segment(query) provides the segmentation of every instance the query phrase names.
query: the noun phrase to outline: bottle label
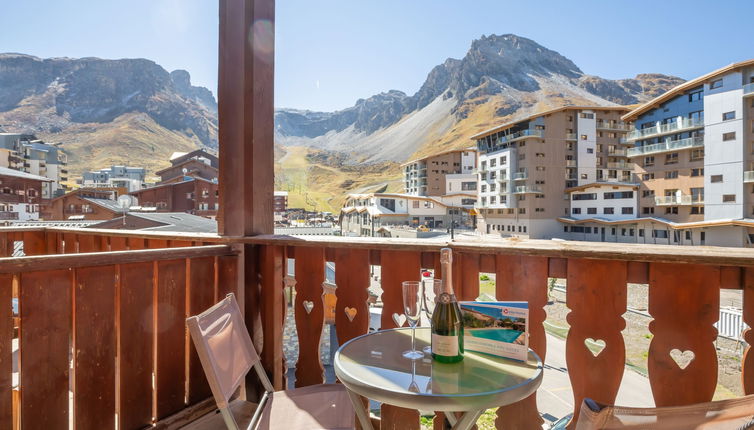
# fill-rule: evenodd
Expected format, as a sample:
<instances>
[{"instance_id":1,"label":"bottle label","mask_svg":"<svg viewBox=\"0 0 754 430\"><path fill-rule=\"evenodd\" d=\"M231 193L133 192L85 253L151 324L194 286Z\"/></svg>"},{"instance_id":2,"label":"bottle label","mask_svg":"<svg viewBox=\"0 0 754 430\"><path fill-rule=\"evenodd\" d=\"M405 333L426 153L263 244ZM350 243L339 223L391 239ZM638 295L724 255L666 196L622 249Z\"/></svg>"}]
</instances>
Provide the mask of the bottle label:
<instances>
[{"instance_id":1,"label":"bottle label","mask_svg":"<svg viewBox=\"0 0 754 430\"><path fill-rule=\"evenodd\" d=\"M455 356L459 355L459 345L458 336L446 336L435 334L433 332L431 343L432 353L443 356Z\"/></svg>"}]
</instances>

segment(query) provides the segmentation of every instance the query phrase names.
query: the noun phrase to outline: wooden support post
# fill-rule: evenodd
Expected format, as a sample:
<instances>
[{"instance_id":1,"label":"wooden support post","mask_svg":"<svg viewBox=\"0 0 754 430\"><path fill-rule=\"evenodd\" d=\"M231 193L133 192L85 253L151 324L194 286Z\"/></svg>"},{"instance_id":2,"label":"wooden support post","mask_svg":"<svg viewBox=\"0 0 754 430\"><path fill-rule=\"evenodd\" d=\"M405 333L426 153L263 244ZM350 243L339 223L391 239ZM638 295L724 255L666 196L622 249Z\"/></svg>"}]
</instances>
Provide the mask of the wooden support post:
<instances>
[{"instance_id":1,"label":"wooden support post","mask_svg":"<svg viewBox=\"0 0 754 430\"><path fill-rule=\"evenodd\" d=\"M271 234L273 230L274 141L274 0L220 0L219 20L218 99L219 139L219 195L218 232L224 236L240 237L261 234ZM259 311L262 293L258 279L259 253L250 245L243 245L236 278L238 282L237 294L239 303L244 307L246 325L257 347L261 347L261 323ZM247 390L257 383L250 377L247 381Z\"/></svg>"}]
</instances>

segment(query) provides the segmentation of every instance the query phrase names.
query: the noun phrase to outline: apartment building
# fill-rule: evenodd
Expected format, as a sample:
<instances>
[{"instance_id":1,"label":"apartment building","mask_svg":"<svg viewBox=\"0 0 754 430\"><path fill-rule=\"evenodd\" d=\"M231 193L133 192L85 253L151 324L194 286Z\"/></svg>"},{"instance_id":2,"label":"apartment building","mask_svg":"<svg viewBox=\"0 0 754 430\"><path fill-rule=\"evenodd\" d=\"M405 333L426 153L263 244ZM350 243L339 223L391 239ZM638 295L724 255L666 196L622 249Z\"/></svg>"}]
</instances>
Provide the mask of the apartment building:
<instances>
[{"instance_id":1,"label":"apartment building","mask_svg":"<svg viewBox=\"0 0 754 430\"><path fill-rule=\"evenodd\" d=\"M178 181L170 181L129 193L138 199L139 206L143 208L155 208L154 211L163 213L183 212L214 219L216 216L219 205L219 190L217 182L204 179L200 177L189 177L184 180Z\"/></svg>"},{"instance_id":2,"label":"apartment building","mask_svg":"<svg viewBox=\"0 0 754 430\"><path fill-rule=\"evenodd\" d=\"M754 59L730 65L685 83L625 114L621 119L632 125L623 142L629 145L628 158L635 166L635 180L638 184L637 195L637 216L632 219L577 219L572 215L561 220L568 227L569 237L595 240L595 230L607 230L606 241L696 245L751 246L754 241L754 135Z\"/></svg>"},{"instance_id":3,"label":"apartment building","mask_svg":"<svg viewBox=\"0 0 754 430\"><path fill-rule=\"evenodd\" d=\"M87 171L82 174L81 185L88 188L123 188L129 192L136 191L146 187L145 181L146 173L146 169L142 168L125 166L112 166L109 168L105 168L94 171Z\"/></svg>"},{"instance_id":4,"label":"apartment building","mask_svg":"<svg viewBox=\"0 0 754 430\"><path fill-rule=\"evenodd\" d=\"M65 193L66 189L62 183L68 181L67 156L59 147L59 143L51 144L38 140L35 136L13 133L0 133L0 166L18 170L34 175L44 177L52 180L43 183L42 198L47 199L60 196Z\"/></svg>"},{"instance_id":5,"label":"apartment building","mask_svg":"<svg viewBox=\"0 0 754 430\"><path fill-rule=\"evenodd\" d=\"M383 193L369 193L367 194L349 194L340 214L340 222L342 233L346 235L367 236L379 236L382 228L415 228L423 225L431 229L445 229L450 227L454 222L456 227L472 228L473 219L470 213L476 200L473 195L457 194L451 196L435 197L428 197L405 194Z\"/></svg>"},{"instance_id":6,"label":"apartment building","mask_svg":"<svg viewBox=\"0 0 754 430\"><path fill-rule=\"evenodd\" d=\"M477 211L479 215L477 229L485 233L536 238L562 237L564 232L559 217L571 216L569 189L576 187L610 185L631 186L633 167L627 157L627 150L630 145L622 139L629 127L619 118L630 110L624 107L566 106L530 116L521 120L504 124L473 136L478 149L478 192Z\"/></svg>"},{"instance_id":7,"label":"apartment building","mask_svg":"<svg viewBox=\"0 0 754 430\"><path fill-rule=\"evenodd\" d=\"M414 196L440 196L446 193L449 181L460 182L458 189L452 192L475 192L476 178L474 171L476 167L477 153L473 147L464 149L447 151L431 155L402 164L404 176L404 185L405 193Z\"/></svg>"},{"instance_id":8,"label":"apartment building","mask_svg":"<svg viewBox=\"0 0 754 430\"><path fill-rule=\"evenodd\" d=\"M160 183L164 183L170 181L180 181L187 177L197 177L212 181L217 181L218 176L219 162L218 158L205 150L197 150L187 153L174 152L170 160L171 166L156 172L161 179Z\"/></svg>"},{"instance_id":9,"label":"apartment building","mask_svg":"<svg viewBox=\"0 0 754 430\"><path fill-rule=\"evenodd\" d=\"M92 188L79 188L51 200L50 204L44 208L42 216L45 221L54 220L107 220L115 218L122 215L125 210L117 203L118 189Z\"/></svg>"},{"instance_id":10,"label":"apartment building","mask_svg":"<svg viewBox=\"0 0 754 430\"><path fill-rule=\"evenodd\" d=\"M40 209L43 202L42 195L43 184L50 182L51 180L47 178L23 172L5 167L0 167L0 223L6 223L9 221L34 221L40 219Z\"/></svg>"}]
</instances>

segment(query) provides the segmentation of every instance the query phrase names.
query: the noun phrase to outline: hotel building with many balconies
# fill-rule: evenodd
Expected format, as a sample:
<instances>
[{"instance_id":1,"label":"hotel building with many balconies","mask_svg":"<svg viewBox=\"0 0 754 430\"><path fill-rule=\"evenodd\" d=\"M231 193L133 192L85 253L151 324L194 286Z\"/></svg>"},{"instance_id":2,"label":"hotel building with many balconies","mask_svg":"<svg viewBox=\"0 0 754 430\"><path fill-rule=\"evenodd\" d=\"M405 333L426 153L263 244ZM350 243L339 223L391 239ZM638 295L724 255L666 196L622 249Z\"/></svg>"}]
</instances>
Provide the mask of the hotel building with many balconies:
<instances>
[{"instance_id":1,"label":"hotel building with many balconies","mask_svg":"<svg viewBox=\"0 0 754 430\"><path fill-rule=\"evenodd\" d=\"M563 227L557 218L571 215L570 191L582 187L607 187L624 191L627 186L631 192L635 185L631 183L633 168L627 157L628 143L622 139L629 128L619 117L630 110L625 107L568 106L536 114L521 120L504 124L473 136L479 153L477 212L478 216L477 229L483 233L536 238L564 237ZM626 204L634 211L633 204ZM617 213L624 213L621 206Z\"/></svg>"},{"instance_id":2,"label":"hotel building with many balconies","mask_svg":"<svg viewBox=\"0 0 754 430\"><path fill-rule=\"evenodd\" d=\"M572 215L560 219L569 238L575 239L695 245L750 246L754 243L754 136L754 59L730 65L682 84L625 114L621 119L633 125L622 142L629 145L628 158L635 166L634 182L638 183L638 214L632 219L609 220L596 217L578 219ZM604 238L605 229L614 234Z\"/></svg>"}]
</instances>

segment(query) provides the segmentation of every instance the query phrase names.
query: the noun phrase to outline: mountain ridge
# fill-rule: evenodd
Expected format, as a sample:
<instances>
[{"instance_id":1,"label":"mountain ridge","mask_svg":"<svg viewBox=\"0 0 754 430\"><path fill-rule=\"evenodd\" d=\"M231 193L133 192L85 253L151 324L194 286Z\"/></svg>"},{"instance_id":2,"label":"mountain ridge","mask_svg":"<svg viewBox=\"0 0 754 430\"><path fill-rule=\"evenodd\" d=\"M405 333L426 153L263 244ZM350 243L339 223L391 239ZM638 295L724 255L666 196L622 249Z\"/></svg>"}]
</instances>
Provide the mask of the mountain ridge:
<instances>
[{"instance_id":1,"label":"mountain ridge","mask_svg":"<svg viewBox=\"0 0 754 430\"><path fill-rule=\"evenodd\" d=\"M645 101L684 81L680 78L656 73L639 74L633 78L610 80L586 74L568 58L529 39L511 34L483 36L473 42L463 59L449 58L431 69L421 87L412 95L396 90L391 90L360 99L351 107L332 112L324 112L279 108L275 112L277 141L284 145L304 145L326 150L349 151L367 155L366 160L378 162L387 160L400 161L409 155L407 149L391 155L372 148L380 144L379 134L383 134L413 114L429 107L436 101L453 100L447 113L448 103L442 103L445 107L432 124L426 124L425 128L448 129L447 121L439 116L450 114L455 125L471 116L476 106L492 101L500 105L494 112L494 116L502 121L524 114L533 114L542 103L545 108L566 104L592 104L596 105L633 104ZM430 133L419 133L419 139L412 139L404 134L407 139L404 146L418 153L426 143L420 140L442 140L441 136L430 137ZM352 148L340 141L350 141Z\"/></svg>"},{"instance_id":2,"label":"mountain ridge","mask_svg":"<svg viewBox=\"0 0 754 430\"><path fill-rule=\"evenodd\" d=\"M169 72L153 61L141 58L112 60L93 57L78 58L60 57L44 59L34 56L16 53L0 53L0 131L34 134L43 139L63 142L61 147L68 153L71 173L77 174L86 169L98 168L130 160L140 160L152 172L167 165L170 153L204 147L217 149L217 103L208 89L191 85L188 71L176 70Z\"/></svg>"}]
</instances>

